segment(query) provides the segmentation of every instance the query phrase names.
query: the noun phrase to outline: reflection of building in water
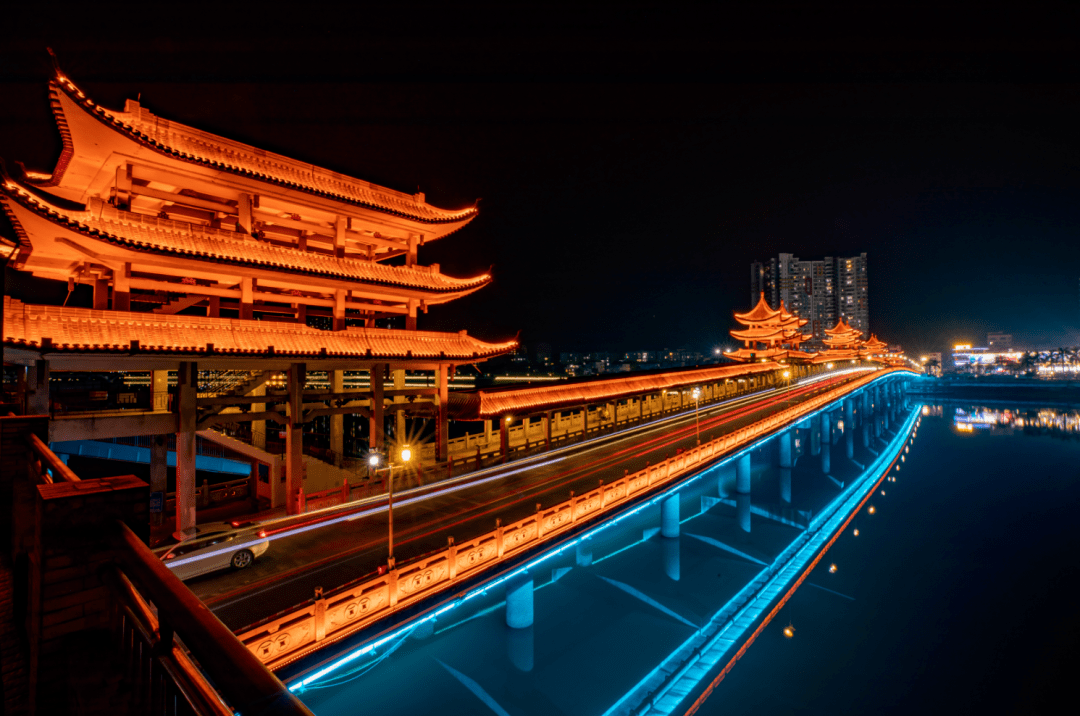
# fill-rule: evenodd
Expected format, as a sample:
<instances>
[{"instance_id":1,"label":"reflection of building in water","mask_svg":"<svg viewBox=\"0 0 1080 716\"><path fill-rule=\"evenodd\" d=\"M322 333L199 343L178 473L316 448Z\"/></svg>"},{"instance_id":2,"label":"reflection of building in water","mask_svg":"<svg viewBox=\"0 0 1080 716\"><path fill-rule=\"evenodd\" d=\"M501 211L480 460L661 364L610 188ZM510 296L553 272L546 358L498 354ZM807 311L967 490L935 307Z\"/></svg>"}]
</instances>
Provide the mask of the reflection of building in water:
<instances>
[{"instance_id":1,"label":"reflection of building in water","mask_svg":"<svg viewBox=\"0 0 1080 716\"><path fill-rule=\"evenodd\" d=\"M956 408L953 417L954 425L959 432L971 432L982 430L1005 431L1011 433L1020 430L1025 434L1038 435L1042 434L1059 435L1069 437L1080 437L1080 412L1061 410L1051 408L1018 410L1005 409L1001 410L982 407L975 407L970 409Z\"/></svg>"}]
</instances>

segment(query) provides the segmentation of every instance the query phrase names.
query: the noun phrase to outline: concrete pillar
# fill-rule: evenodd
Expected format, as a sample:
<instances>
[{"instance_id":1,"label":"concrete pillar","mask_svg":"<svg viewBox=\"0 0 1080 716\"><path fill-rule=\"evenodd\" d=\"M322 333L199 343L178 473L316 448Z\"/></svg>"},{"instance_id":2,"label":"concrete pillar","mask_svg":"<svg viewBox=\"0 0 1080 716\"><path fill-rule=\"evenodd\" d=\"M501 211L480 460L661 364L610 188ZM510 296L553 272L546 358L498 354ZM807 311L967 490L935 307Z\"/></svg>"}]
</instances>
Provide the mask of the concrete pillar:
<instances>
[{"instance_id":1,"label":"concrete pillar","mask_svg":"<svg viewBox=\"0 0 1080 716\"><path fill-rule=\"evenodd\" d=\"M782 502L789 504L791 503L791 469L787 468L779 468L779 474L780 496Z\"/></svg>"},{"instance_id":2,"label":"concrete pillar","mask_svg":"<svg viewBox=\"0 0 1080 716\"><path fill-rule=\"evenodd\" d=\"M303 388L306 381L306 364L296 363L290 365L287 378L288 390L288 422L286 436L286 506L287 514L298 514L300 510L299 493L303 483L304 469L302 445L303 429L302 416Z\"/></svg>"},{"instance_id":3,"label":"concrete pillar","mask_svg":"<svg viewBox=\"0 0 1080 716\"><path fill-rule=\"evenodd\" d=\"M176 497L175 504L176 538L182 539L193 535L196 522L196 406L198 383L198 371L196 362L180 362L178 372L178 389L177 393L178 431L176 439Z\"/></svg>"},{"instance_id":4,"label":"concrete pillar","mask_svg":"<svg viewBox=\"0 0 1080 716\"><path fill-rule=\"evenodd\" d=\"M448 372L449 366L445 364L440 364L436 371L436 379L438 392L437 397L437 408L438 412L436 430L436 461L447 460L449 455L448 446Z\"/></svg>"},{"instance_id":5,"label":"concrete pillar","mask_svg":"<svg viewBox=\"0 0 1080 716\"><path fill-rule=\"evenodd\" d=\"M854 398L848 398L844 400L844 419L845 433L849 435L855 426L855 420L854 416L855 412L855 407Z\"/></svg>"},{"instance_id":6,"label":"concrete pillar","mask_svg":"<svg viewBox=\"0 0 1080 716\"><path fill-rule=\"evenodd\" d=\"M551 449L552 431L552 423L553 413L550 411L543 416L543 424L545 439L545 449Z\"/></svg>"},{"instance_id":7,"label":"concrete pillar","mask_svg":"<svg viewBox=\"0 0 1080 716\"><path fill-rule=\"evenodd\" d=\"M864 448L868 448L870 443L870 435L871 427L869 423L864 422L862 426L862 443Z\"/></svg>"},{"instance_id":8,"label":"concrete pillar","mask_svg":"<svg viewBox=\"0 0 1080 716\"><path fill-rule=\"evenodd\" d=\"M533 577L526 573L508 580L506 591L506 624L513 629L523 629L533 625Z\"/></svg>"},{"instance_id":9,"label":"concrete pillar","mask_svg":"<svg viewBox=\"0 0 1080 716\"><path fill-rule=\"evenodd\" d=\"M848 460L852 460L854 453L854 426L846 427L845 434L845 455Z\"/></svg>"},{"instance_id":10,"label":"concrete pillar","mask_svg":"<svg viewBox=\"0 0 1080 716\"><path fill-rule=\"evenodd\" d=\"M344 449L344 415L340 414L330 415L330 448L334 456L334 465L341 467ZM330 390L334 393L344 392L344 370L332 370L330 374Z\"/></svg>"},{"instance_id":11,"label":"concrete pillar","mask_svg":"<svg viewBox=\"0 0 1080 716\"><path fill-rule=\"evenodd\" d=\"M779 446L778 444L779 458L778 465L782 468L791 468L793 464L792 459L792 453L793 447L792 443L794 438L794 430L788 430L778 436Z\"/></svg>"},{"instance_id":12,"label":"concrete pillar","mask_svg":"<svg viewBox=\"0 0 1080 716\"><path fill-rule=\"evenodd\" d=\"M735 495L736 499L737 518L741 529L745 532L751 533L751 494L740 494Z\"/></svg>"},{"instance_id":13,"label":"concrete pillar","mask_svg":"<svg viewBox=\"0 0 1080 716\"><path fill-rule=\"evenodd\" d=\"M831 441L829 437L831 433L831 421L828 411L820 413L820 428L822 436L821 443L821 469L824 474L829 474L831 467Z\"/></svg>"},{"instance_id":14,"label":"concrete pillar","mask_svg":"<svg viewBox=\"0 0 1080 716\"><path fill-rule=\"evenodd\" d=\"M812 421L810 428L810 454L814 456L819 455L821 450L822 438L820 421Z\"/></svg>"},{"instance_id":15,"label":"concrete pillar","mask_svg":"<svg viewBox=\"0 0 1080 716\"><path fill-rule=\"evenodd\" d=\"M26 368L27 413L31 415L46 415L51 414L51 402L49 386L50 376L49 364L47 360L38 360Z\"/></svg>"},{"instance_id":16,"label":"concrete pillar","mask_svg":"<svg viewBox=\"0 0 1080 716\"><path fill-rule=\"evenodd\" d=\"M372 396L370 410L371 416L369 420L369 451L381 451L384 447L385 440L384 433L384 395L383 391L386 365L381 363L371 365L369 372L369 382Z\"/></svg>"},{"instance_id":17,"label":"concrete pillar","mask_svg":"<svg viewBox=\"0 0 1080 716\"><path fill-rule=\"evenodd\" d=\"M679 581L681 576L680 563L680 541L677 539L665 539L660 542L665 574L673 581Z\"/></svg>"},{"instance_id":18,"label":"concrete pillar","mask_svg":"<svg viewBox=\"0 0 1080 716\"><path fill-rule=\"evenodd\" d=\"M661 533L663 537L670 538L678 538L680 530L679 496L677 492L661 502Z\"/></svg>"},{"instance_id":19,"label":"concrete pillar","mask_svg":"<svg viewBox=\"0 0 1080 716\"><path fill-rule=\"evenodd\" d=\"M168 443L166 435L156 435L151 437L150 458L150 484L149 488L151 493L161 492L161 504L164 505L164 495L167 491L168 465L167 467ZM151 512L150 517L150 525L157 526L164 524L164 511L160 512Z\"/></svg>"},{"instance_id":20,"label":"concrete pillar","mask_svg":"<svg viewBox=\"0 0 1080 716\"><path fill-rule=\"evenodd\" d=\"M748 452L740 456L736 461L736 492L739 494L750 494L751 490L751 454Z\"/></svg>"},{"instance_id":21,"label":"concrete pillar","mask_svg":"<svg viewBox=\"0 0 1080 716\"><path fill-rule=\"evenodd\" d=\"M717 490L720 497L725 497L727 494L725 487L725 483L734 483L736 480L736 468L734 463L730 462L722 466L718 480Z\"/></svg>"},{"instance_id":22,"label":"concrete pillar","mask_svg":"<svg viewBox=\"0 0 1080 716\"><path fill-rule=\"evenodd\" d=\"M492 420L488 419L484 421L484 435L485 445L489 447L491 442L492 436Z\"/></svg>"}]
</instances>

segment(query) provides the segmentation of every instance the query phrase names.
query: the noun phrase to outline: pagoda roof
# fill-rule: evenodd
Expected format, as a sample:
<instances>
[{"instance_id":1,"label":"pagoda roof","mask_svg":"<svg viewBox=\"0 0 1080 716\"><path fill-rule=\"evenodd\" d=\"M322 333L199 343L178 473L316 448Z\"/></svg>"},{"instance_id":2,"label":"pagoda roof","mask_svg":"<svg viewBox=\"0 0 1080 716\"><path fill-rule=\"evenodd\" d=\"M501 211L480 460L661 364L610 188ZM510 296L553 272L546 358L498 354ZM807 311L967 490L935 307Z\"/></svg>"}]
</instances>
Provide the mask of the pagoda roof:
<instances>
[{"instance_id":1,"label":"pagoda roof","mask_svg":"<svg viewBox=\"0 0 1080 716\"><path fill-rule=\"evenodd\" d=\"M298 359L414 360L419 361L469 363L510 352L519 345L516 340L499 343L486 343L466 334L370 328L349 328L343 331L325 331L293 323L154 314L26 304L5 295L3 344L7 347L29 349L44 353L148 355L267 357Z\"/></svg>"},{"instance_id":2,"label":"pagoda roof","mask_svg":"<svg viewBox=\"0 0 1080 716\"><path fill-rule=\"evenodd\" d=\"M22 226L17 214L7 202L14 202L58 226L79 234L123 248L146 253L195 259L228 265L267 269L288 274L318 276L373 285L405 288L438 294L472 292L491 282L490 274L464 279L450 277L429 269L388 265L367 260L335 256L271 244L240 233L122 211L106 205L99 212L66 210L21 187L6 175L0 185L0 199L16 227ZM20 231L20 242L28 249L34 249L25 231Z\"/></svg>"},{"instance_id":3,"label":"pagoda roof","mask_svg":"<svg viewBox=\"0 0 1080 716\"><path fill-rule=\"evenodd\" d=\"M780 316L781 311L771 309L765 299L764 292L761 292L760 298L757 304L749 312L743 313L735 313L734 316L737 321L748 324L760 323L765 322Z\"/></svg>"},{"instance_id":4,"label":"pagoda roof","mask_svg":"<svg viewBox=\"0 0 1080 716\"><path fill-rule=\"evenodd\" d=\"M560 408L566 408L670 389L674 390L698 384L738 378L776 370L779 366L771 362L761 364L714 366L659 372L654 371L617 377L600 377L577 381L537 386L517 387L450 394L450 413L455 419L473 420L488 419L509 414L523 416Z\"/></svg>"},{"instance_id":5,"label":"pagoda roof","mask_svg":"<svg viewBox=\"0 0 1080 716\"><path fill-rule=\"evenodd\" d=\"M861 346L868 350L883 350L887 348L887 344L881 341L872 333L871 337Z\"/></svg>"},{"instance_id":6,"label":"pagoda roof","mask_svg":"<svg viewBox=\"0 0 1080 716\"><path fill-rule=\"evenodd\" d=\"M421 194L412 195L400 192L202 131L158 116L131 101L123 112L108 110L95 103L57 68L49 85L52 105L64 144L60 159L51 175L34 175L34 182L42 186L59 186L75 152L68 113L72 105L123 137L156 153L185 162L273 184L284 188L334 200L426 224L466 223L478 214L476 205L453 211L428 205Z\"/></svg>"}]
</instances>

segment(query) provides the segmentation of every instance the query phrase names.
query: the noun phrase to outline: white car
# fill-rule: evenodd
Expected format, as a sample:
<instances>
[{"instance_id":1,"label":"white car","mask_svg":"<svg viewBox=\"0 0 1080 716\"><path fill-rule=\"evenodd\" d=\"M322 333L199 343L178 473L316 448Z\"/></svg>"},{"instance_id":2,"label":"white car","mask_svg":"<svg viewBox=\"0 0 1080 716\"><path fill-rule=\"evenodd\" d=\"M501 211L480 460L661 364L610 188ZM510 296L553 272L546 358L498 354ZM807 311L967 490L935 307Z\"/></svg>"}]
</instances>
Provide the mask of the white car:
<instances>
[{"instance_id":1,"label":"white car","mask_svg":"<svg viewBox=\"0 0 1080 716\"><path fill-rule=\"evenodd\" d=\"M182 580L226 568L243 569L249 566L268 549L269 542L264 531L258 530L228 531L213 529L201 530L193 537L173 545L154 550L167 567Z\"/></svg>"}]
</instances>

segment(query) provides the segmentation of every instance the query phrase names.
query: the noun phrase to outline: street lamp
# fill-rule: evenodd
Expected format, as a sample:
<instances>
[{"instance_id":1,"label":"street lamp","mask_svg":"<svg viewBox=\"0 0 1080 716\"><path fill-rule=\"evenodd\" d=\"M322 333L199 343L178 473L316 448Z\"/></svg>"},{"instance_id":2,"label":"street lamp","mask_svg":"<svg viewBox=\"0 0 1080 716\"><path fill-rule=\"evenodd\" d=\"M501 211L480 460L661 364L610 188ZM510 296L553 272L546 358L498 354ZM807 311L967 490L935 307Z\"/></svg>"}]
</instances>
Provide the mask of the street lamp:
<instances>
[{"instance_id":1,"label":"street lamp","mask_svg":"<svg viewBox=\"0 0 1080 716\"><path fill-rule=\"evenodd\" d=\"M697 445L700 445L700 434L699 411L699 405L700 389L696 386L691 393L695 401L695 417L696 431Z\"/></svg>"},{"instance_id":2,"label":"street lamp","mask_svg":"<svg viewBox=\"0 0 1080 716\"><path fill-rule=\"evenodd\" d=\"M394 565L393 546L393 465L392 461L387 463L389 467L388 482L388 522L389 526L388 547L388 567L392 569ZM411 458L411 451L409 447L405 445L400 452L400 456L403 466L407 464Z\"/></svg>"}]
</instances>

